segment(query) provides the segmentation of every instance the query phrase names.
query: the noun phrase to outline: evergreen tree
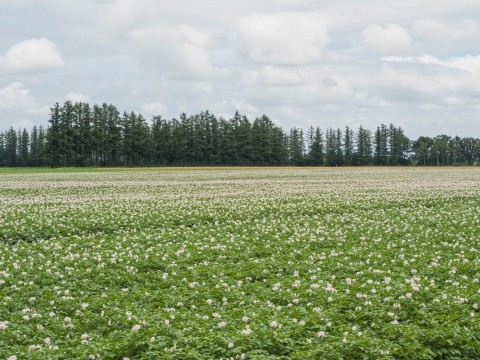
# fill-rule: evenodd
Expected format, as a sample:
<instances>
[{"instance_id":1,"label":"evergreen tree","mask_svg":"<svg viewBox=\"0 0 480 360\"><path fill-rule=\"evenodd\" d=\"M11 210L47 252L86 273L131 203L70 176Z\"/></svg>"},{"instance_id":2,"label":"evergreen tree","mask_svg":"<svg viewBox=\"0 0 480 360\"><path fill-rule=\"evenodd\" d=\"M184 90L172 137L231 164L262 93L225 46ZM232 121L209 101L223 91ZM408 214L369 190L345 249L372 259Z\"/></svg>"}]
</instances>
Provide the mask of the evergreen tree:
<instances>
[{"instance_id":1,"label":"evergreen tree","mask_svg":"<svg viewBox=\"0 0 480 360\"><path fill-rule=\"evenodd\" d=\"M80 164L91 166L94 164L93 154L94 148L93 150L94 143L92 127L92 111L88 103L84 103L80 105L80 109L81 113L79 117L79 126L80 137L83 143L80 149L80 153L79 160Z\"/></svg>"},{"instance_id":2,"label":"evergreen tree","mask_svg":"<svg viewBox=\"0 0 480 360\"><path fill-rule=\"evenodd\" d=\"M304 164L304 159L305 147L303 135L303 131L295 127L290 130L290 134L288 138L288 145L289 159L291 164L296 166Z\"/></svg>"},{"instance_id":3,"label":"evergreen tree","mask_svg":"<svg viewBox=\"0 0 480 360\"><path fill-rule=\"evenodd\" d=\"M74 137L76 128L74 129L75 114L76 110L74 106L71 101L66 101L61 109L60 116L60 140L59 144L61 159L61 166L74 166L76 158L76 151L75 147L76 145Z\"/></svg>"},{"instance_id":4,"label":"evergreen tree","mask_svg":"<svg viewBox=\"0 0 480 360\"><path fill-rule=\"evenodd\" d=\"M313 126L311 125L308 129L306 135L306 142L307 146L306 151L306 155L307 159L306 160L308 164L310 164L310 160L309 156L310 152L312 146L315 133L315 130Z\"/></svg>"},{"instance_id":5,"label":"evergreen tree","mask_svg":"<svg viewBox=\"0 0 480 360\"><path fill-rule=\"evenodd\" d=\"M4 132L0 132L0 167L8 166L7 165L6 144L6 135Z\"/></svg>"},{"instance_id":6,"label":"evergreen tree","mask_svg":"<svg viewBox=\"0 0 480 360\"><path fill-rule=\"evenodd\" d=\"M152 133L153 153L153 161L154 165L166 165L168 161L167 158L167 148L169 145L169 141L167 131L167 121L163 120L161 116L153 116L151 128Z\"/></svg>"},{"instance_id":7,"label":"evergreen tree","mask_svg":"<svg viewBox=\"0 0 480 360\"><path fill-rule=\"evenodd\" d=\"M314 130L309 151L309 161L311 165L316 166L322 166L324 163L323 137L323 135L320 128L318 127Z\"/></svg>"},{"instance_id":8,"label":"evergreen tree","mask_svg":"<svg viewBox=\"0 0 480 360\"><path fill-rule=\"evenodd\" d=\"M27 166L29 163L29 154L30 136L27 130L24 128L21 132L19 131L20 136L19 139L19 165L22 166Z\"/></svg>"},{"instance_id":9,"label":"evergreen tree","mask_svg":"<svg viewBox=\"0 0 480 360\"><path fill-rule=\"evenodd\" d=\"M105 141L105 161L107 166L117 166L119 159L121 151L121 140L122 142L121 134L120 117L120 113L116 107L112 105L108 105L106 109L106 133L107 133Z\"/></svg>"},{"instance_id":10,"label":"evergreen tree","mask_svg":"<svg viewBox=\"0 0 480 360\"><path fill-rule=\"evenodd\" d=\"M217 118L212 114L210 114L208 122L208 128L207 133L208 141L209 145L208 156L209 165L217 165L220 163L219 144L220 140L219 127L219 122ZM237 148L239 145L237 142Z\"/></svg>"},{"instance_id":11,"label":"evergreen tree","mask_svg":"<svg viewBox=\"0 0 480 360\"><path fill-rule=\"evenodd\" d=\"M332 128L328 128L326 132L326 165L329 166L338 166L337 159L337 146L336 133Z\"/></svg>"},{"instance_id":12,"label":"evergreen tree","mask_svg":"<svg viewBox=\"0 0 480 360\"><path fill-rule=\"evenodd\" d=\"M393 124L390 124L389 129L389 144L390 152L389 161L389 165L408 165L408 156L409 154L411 141L406 137L403 131L400 127L396 128Z\"/></svg>"},{"instance_id":13,"label":"evergreen tree","mask_svg":"<svg viewBox=\"0 0 480 360\"><path fill-rule=\"evenodd\" d=\"M48 164L47 155L46 157L47 137L47 132L43 126L39 126L38 131L38 155L39 163L38 165L40 166Z\"/></svg>"},{"instance_id":14,"label":"evergreen tree","mask_svg":"<svg viewBox=\"0 0 480 360\"><path fill-rule=\"evenodd\" d=\"M385 166L388 162L389 151L388 153L388 140L389 138L388 133L388 129L385 124L381 124L376 130L374 138L374 155L375 165L380 165Z\"/></svg>"},{"instance_id":15,"label":"evergreen tree","mask_svg":"<svg viewBox=\"0 0 480 360\"><path fill-rule=\"evenodd\" d=\"M214 115L206 111L205 113L201 114L201 118L203 130L203 156L202 163L206 165L216 165L218 160L217 155L217 150L218 136L217 132L218 128L218 124L217 120Z\"/></svg>"},{"instance_id":16,"label":"evergreen tree","mask_svg":"<svg viewBox=\"0 0 480 360\"><path fill-rule=\"evenodd\" d=\"M61 110L60 106L57 102L52 109L51 107L51 112L49 121L50 125L47 132L46 138L45 155L50 164L50 166L55 168L60 166L61 148L61 138L60 114Z\"/></svg>"},{"instance_id":17,"label":"evergreen tree","mask_svg":"<svg viewBox=\"0 0 480 360\"><path fill-rule=\"evenodd\" d=\"M240 150L239 161L239 165L253 165L255 156L254 157L254 151L252 129L252 125L246 116L241 116L238 127L237 139L238 143L238 147Z\"/></svg>"},{"instance_id":18,"label":"evergreen tree","mask_svg":"<svg viewBox=\"0 0 480 360\"><path fill-rule=\"evenodd\" d=\"M12 128L14 127L10 127L6 134L5 144L6 160L8 166L13 167L17 166L18 164L17 153L17 143L18 141L17 136L17 132Z\"/></svg>"},{"instance_id":19,"label":"evergreen tree","mask_svg":"<svg viewBox=\"0 0 480 360\"><path fill-rule=\"evenodd\" d=\"M172 139L171 146L169 149L169 153L168 157L171 164L180 165L185 165L186 151L187 143L185 126L181 122L175 118L170 121L171 127Z\"/></svg>"},{"instance_id":20,"label":"evergreen tree","mask_svg":"<svg viewBox=\"0 0 480 360\"><path fill-rule=\"evenodd\" d=\"M342 133L340 129L337 129L335 139L334 137L335 143L335 156L336 166L340 166L344 165L345 160L343 150L342 137Z\"/></svg>"},{"instance_id":21,"label":"evergreen tree","mask_svg":"<svg viewBox=\"0 0 480 360\"><path fill-rule=\"evenodd\" d=\"M124 158L125 165L132 166L143 166L148 165L153 152L151 152L153 142L149 127L142 115L138 115L133 112L129 114L124 112L123 123L123 152L125 159Z\"/></svg>"},{"instance_id":22,"label":"evergreen tree","mask_svg":"<svg viewBox=\"0 0 480 360\"><path fill-rule=\"evenodd\" d=\"M40 161L39 154L39 139L38 130L36 125L34 125L31 132L30 137L30 157L29 164L27 165L34 166L39 166Z\"/></svg>"},{"instance_id":23,"label":"evergreen tree","mask_svg":"<svg viewBox=\"0 0 480 360\"><path fill-rule=\"evenodd\" d=\"M360 126L357 132L356 137L356 151L354 156L355 160L355 165L364 166L371 165L372 149L372 142L371 135L370 131Z\"/></svg>"},{"instance_id":24,"label":"evergreen tree","mask_svg":"<svg viewBox=\"0 0 480 360\"><path fill-rule=\"evenodd\" d=\"M115 106L106 104L90 106L86 103L73 104L67 100L62 107L57 103L51 109L48 128L34 127L30 133L23 129L0 132L0 166L40 166L48 163L52 166L106 166L185 165L315 165L339 166L344 165L409 165L410 155L420 165L480 164L480 139L453 137L440 135L433 138L421 137L412 143L400 127L380 125L373 134L361 126L356 133L347 126L343 132L339 129L326 129L325 140L320 129L310 126L305 137L302 128L292 127L287 134L265 115L255 119L252 123L238 112L230 119L217 118L207 111L191 116L182 113L179 119L166 120L156 115L149 126L142 116L133 112L120 115Z\"/></svg>"},{"instance_id":25,"label":"evergreen tree","mask_svg":"<svg viewBox=\"0 0 480 360\"><path fill-rule=\"evenodd\" d=\"M353 130L351 130L347 125L346 127L343 139L344 157L344 164L347 166L351 166L352 164L354 152L354 135Z\"/></svg>"},{"instance_id":26,"label":"evergreen tree","mask_svg":"<svg viewBox=\"0 0 480 360\"><path fill-rule=\"evenodd\" d=\"M267 166L273 164L273 160L272 155L273 155L272 148L273 131L274 125L272 121L265 115L263 115L259 118L256 118L252 126L252 134L254 151L253 152L255 157L254 162L255 165Z\"/></svg>"},{"instance_id":27,"label":"evergreen tree","mask_svg":"<svg viewBox=\"0 0 480 360\"><path fill-rule=\"evenodd\" d=\"M271 142L272 157L271 155L270 165L276 166L280 166L288 164L288 154L286 146L287 141L287 137L281 128L277 126L273 126L271 134L272 139ZM299 136L300 140L299 141L303 147L304 142L303 139L303 131L300 131ZM302 157L301 163L299 165L303 165L303 155L304 149L301 149Z\"/></svg>"},{"instance_id":28,"label":"evergreen tree","mask_svg":"<svg viewBox=\"0 0 480 360\"><path fill-rule=\"evenodd\" d=\"M106 164L107 143L108 139L108 127L107 123L108 109L108 105L103 102L102 106L94 105L92 115L92 144L93 166L105 166Z\"/></svg>"}]
</instances>

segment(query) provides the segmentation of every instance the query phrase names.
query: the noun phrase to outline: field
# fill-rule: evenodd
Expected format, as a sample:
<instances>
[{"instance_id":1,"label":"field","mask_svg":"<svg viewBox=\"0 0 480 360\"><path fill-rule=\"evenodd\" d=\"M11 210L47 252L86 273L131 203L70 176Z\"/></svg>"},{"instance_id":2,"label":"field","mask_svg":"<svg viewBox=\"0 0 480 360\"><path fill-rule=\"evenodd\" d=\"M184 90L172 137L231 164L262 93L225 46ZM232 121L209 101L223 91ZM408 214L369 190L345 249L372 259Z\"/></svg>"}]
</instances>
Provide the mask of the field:
<instances>
[{"instance_id":1,"label":"field","mask_svg":"<svg viewBox=\"0 0 480 360\"><path fill-rule=\"evenodd\" d=\"M480 246L480 170L471 168L245 169L165 169L61 171L0 171L0 359L271 359L480 359Z\"/></svg>"}]
</instances>

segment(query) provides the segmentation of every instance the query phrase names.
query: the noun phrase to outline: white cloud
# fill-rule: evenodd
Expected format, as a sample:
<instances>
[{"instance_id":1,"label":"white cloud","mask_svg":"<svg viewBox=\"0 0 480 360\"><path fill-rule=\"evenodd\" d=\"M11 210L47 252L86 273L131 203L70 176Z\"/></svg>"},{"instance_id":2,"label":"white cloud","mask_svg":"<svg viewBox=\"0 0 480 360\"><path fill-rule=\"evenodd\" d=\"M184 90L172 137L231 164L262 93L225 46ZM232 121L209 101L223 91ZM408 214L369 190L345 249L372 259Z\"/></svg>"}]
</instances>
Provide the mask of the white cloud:
<instances>
[{"instance_id":1,"label":"white cloud","mask_svg":"<svg viewBox=\"0 0 480 360\"><path fill-rule=\"evenodd\" d=\"M48 114L49 110L48 107L38 105L30 94L29 90L23 87L23 84L19 82L13 82L6 87L0 89L0 110L14 110L21 113L38 114Z\"/></svg>"},{"instance_id":2,"label":"white cloud","mask_svg":"<svg viewBox=\"0 0 480 360\"><path fill-rule=\"evenodd\" d=\"M265 66L259 73L257 78L260 83L270 85L296 85L305 81L300 73L299 69L282 67L270 66Z\"/></svg>"},{"instance_id":3,"label":"white cloud","mask_svg":"<svg viewBox=\"0 0 480 360\"><path fill-rule=\"evenodd\" d=\"M132 29L144 26L145 23L155 15L157 6L150 0L116 0L112 2L108 1L104 6L103 11L99 12L98 20L102 27L106 28L108 32L114 36L122 36L127 33Z\"/></svg>"},{"instance_id":4,"label":"white cloud","mask_svg":"<svg viewBox=\"0 0 480 360\"><path fill-rule=\"evenodd\" d=\"M83 30L93 37L92 42L106 49L115 51L122 54L128 54L139 60L140 66L148 72L157 71L161 74L157 77L172 80L190 80L195 81L223 77L226 73L225 69L215 66L210 60L210 35L207 27L194 19L184 19L189 10L194 12L193 17L200 19L198 4L188 1L181 3L160 2L155 0L125 0L85 1L86 9L77 11L69 10L78 8L73 0L65 0L69 3L59 5L68 12L83 14L89 23L88 30ZM206 15L213 16L210 6L205 5L201 7Z\"/></svg>"},{"instance_id":5,"label":"white cloud","mask_svg":"<svg viewBox=\"0 0 480 360\"><path fill-rule=\"evenodd\" d=\"M477 103L480 96L480 57L467 56L463 57L454 57L442 60L433 56L423 56L421 57L386 57L380 73L368 86L375 88L382 97L397 103L406 102L431 106L436 105L461 106Z\"/></svg>"},{"instance_id":6,"label":"white cloud","mask_svg":"<svg viewBox=\"0 0 480 360\"><path fill-rule=\"evenodd\" d=\"M139 96L141 93L141 89L140 91L137 87L133 87L130 91L130 96L135 97Z\"/></svg>"},{"instance_id":7,"label":"white cloud","mask_svg":"<svg viewBox=\"0 0 480 360\"><path fill-rule=\"evenodd\" d=\"M240 26L240 35L243 45L243 49L251 60L259 63L277 65L302 65L320 61L326 45L329 39L327 33L326 27L317 13L299 13L258 14L247 17L242 20Z\"/></svg>"},{"instance_id":8,"label":"white cloud","mask_svg":"<svg viewBox=\"0 0 480 360\"><path fill-rule=\"evenodd\" d=\"M448 96L443 99L443 100L445 104L455 106L463 105L465 101L463 101L465 100L454 96Z\"/></svg>"},{"instance_id":9,"label":"white cloud","mask_svg":"<svg viewBox=\"0 0 480 360\"><path fill-rule=\"evenodd\" d=\"M462 57L453 57L447 60L445 64L453 67L459 69L467 71L475 78L480 78L480 55L476 56L467 55Z\"/></svg>"},{"instance_id":10,"label":"white cloud","mask_svg":"<svg viewBox=\"0 0 480 360\"><path fill-rule=\"evenodd\" d=\"M199 81L191 84L190 88L193 92L195 95L193 96L208 96L212 95L214 88L214 86L212 82L204 81Z\"/></svg>"},{"instance_id":11,"label":"white cloud","mask_svg":"<svg viewBox=\"0 0 480 360\"><path fill-rule=\"evenodd\" d=\"M395 24L388 24L384 26L373 24L366 26L363 32L363 39L367 46L379 55L398 55L411 53L414 48L414 43L412 38L406 30L402 26Z\"/></svg>"},{"instance_id":12,"label":"white cloud","mask_svg":"<svg viewBox=\"0 0 480 360\"><path fill-rule=\"evenodd\" d=\"M457 24L448 24L427 18L415 22L412 27L412 32L421 40L424 51L440 50L445 52L459 47L477 47L480 34L480 29L477 23L473 20L467 19Z\"/></svg>"},{"instance_id":13,"label":"white cloud","mask_svg":"<svg viewBox=\"0 0 480 360\"><path fill-rule=\"evenodd\" d=\"M341 1L330 2L322 11L329 30L342 32L343 34L357 32L364 28L369 24L380 24L389 23L402 25L404 27L409 28L411 23L426 18L436 19L448 23L458 21L462 21L469 18L478 13L478 0L433 1L403 0L402 1L392 0L383 0L380 2L377 0L343 0ZM318 7L318 2L316 2L315 7Z\"/></svg>"},{"instance_id":14,"label":"white cloud","mask_svg":"<svg viewBox=\"0 0 480 360\"><path fill-rule=\"evenodd\" d=\"M369 93L368 91L362 91L358 92L354 95L356 100L357 100L360 107L371 107L375 108L384 107L392 107L394 104L390 102L380 98L378 95Z\"/></svg>"},{"instance_id":15,"label":"white cloud","mask_svg":"<svg viewBox=\"0 0 480 360\"><path fill-rule=\"evenodd\" d=\"M81 103L79 102L85 103L89 102L90 98L89 96L76 92L71 92L65 96L65 100L71 101L73 103Z\"/></svg>"},{"instance_id":16,"label":"white cloud","mask_svg":"<svg viewBox=\"0 0 480 360\"><path fill-rule=\"evenodd\" d=\"M279 112L283 115L290 118L295 118L296 114L298 110L293 107L289 106L282 106L279 108Z\"/></svg>"},{"instance_id":17,"label":"white cloud","mask_svg":"<svg viewBox=\"0 0 480 360\"><path fill-rule=\"evenodd\" d=\"M142 106L143 114L148 117L159 115L164 115L167 110L167 108L163 103L159 102L150 102L152 103L147 103Z\"/></svg>"},{"instance_id":18,"label":"white cloud","mask_svg":"<svg viewBox=\"0 0 480 360\"><path fill-rule=\"evenodd\" d=\"M61 55L54 42L44 38L23 41L14 45L8 49L4 56L0 57L0 73L6 74L29 73L50 71L63 68L65 65Z\"/></svg>"},{"instance_id":19,"label":"white cloud","mask_svg":"<svg viewBox=\"0 0 480 360\"><path fill-rule=\"evenodd\" d=\"M444 70L460 70L469 73L472 78L480 78L480 56L473 56L469 55L461 57L452 57L445 60L442 60L434 56L428 55L417 57L386 57L381 60L387 62L413 64L428 65L433 66L444 67Z\"/></svg>"},{"instance_id":20,"label":"white cloud","mask_svg":"<svg viewBox=\"0 0 480 360\"><path fill-rule=\"evenodd\" d=\"M268 93L262 98L264 102L298 107L317 105L333 105L341 103L348 100L353 94L351 85L346 81L336 81L331 79L326 81L321 81L318 83L311 82L295 86L280 86L270 87Z\"/></svg>"},{"instance_id":21,"label":"white cloud","mask_svg":"<svg viewBox=\"0 0 480 360\"><path fill-rule=\"evenodd\" d=\"M18 128L22 129L26 129L28 130L32 129L35 124L33 121L26 119L19 119L11 124L11 125L14 129L18 129Z\"/></svg>"},{"instance_id":22,"label":"white cloud","mask_svg":"<svg viewBox=\"0 0 480 360\"><path fill-rule=\"evenodd\" d=\"M34 19L29 11L21 11L35 5L35 0L21 0L2 7L2 15L14 24L26 23L39 34L55 34L54 44L45 39L34 39L8 47L21 39L28 39L21 27L3 25L2 38L5 47L0 50L0 75L18 74L17 78L0 84L0 110L4 116L0 127L8 126L15 119L31 119L46 125L48 114L40 104L51 104L67 96L72 99L85 100L81 95L94 93L96 99L116 104L121 110L138 109L173 117L184 111L190 114L207 109L218 115L232 116L236 107L242 114L265 114L284 123L286 128L307 124L342 127L351 120L372 125L383 122L405 123L416 134L426 119L443 117L442 127L451 120L451 128L441 131L456 133L456 120L473 129L472 120L480 108L480 62L478 0L434 1L402 0L326 1L304 0L232 0L228 1L204 0L200 7L197 0L168 1L148 0L48 0L37 9ZM43 71L65 67L62 55L70 62L64 72L40 76L27 71ZM49 61L56 52L56 67ZM24 115L32 112L43 113L36 117ZM23 61L13 62L15 53ZM8 84L18 78L22 83ZM162 107L154 102L161 98ZM431 132L436 132L430 119Z\"/></svg>"},{"instance_id":23,"label":"white cloud","mask_svg":"<svg viewBox=\"0 0 480 360\"><path fill-rule=\"evenodd\" d=\"M213 67L210 62L208 52L206 48L208 45L208 37L201 32L191 27L185 26L172 26L163 24L153 26L135 29L128 33L127 42L132 54L138 57L142 62L151 66L157 67L166 73L170 77L178 79L198 79L222 76L222 71Z\"/></svg>"},{"instance_id":24,"label":"white cloud","mask_svg":"<svg viewBox=\"0 0 480 360\"><path fill-rule=\"evenodd\" d=\"M414 56L404 57L406 56L387 56L382 58L382 61L389 62L396 62L401 63L401 62L405 63L430 64L443 65L444 63L440 60L434 56L428 55L418 57Z\"/></svg>"},{"instance_id":25,"label":"white cloud","mask_svg":"<svg viewBox=\"0 0 480 360\"><path fill-rule=\"evenodd\" d=\"M250 116L257 113L259 109L250 103L243 100L232 100L231 103L235 109L236 110L240 113L243 114L247 114L245 115Z\"/></svg>"}]
</instances>

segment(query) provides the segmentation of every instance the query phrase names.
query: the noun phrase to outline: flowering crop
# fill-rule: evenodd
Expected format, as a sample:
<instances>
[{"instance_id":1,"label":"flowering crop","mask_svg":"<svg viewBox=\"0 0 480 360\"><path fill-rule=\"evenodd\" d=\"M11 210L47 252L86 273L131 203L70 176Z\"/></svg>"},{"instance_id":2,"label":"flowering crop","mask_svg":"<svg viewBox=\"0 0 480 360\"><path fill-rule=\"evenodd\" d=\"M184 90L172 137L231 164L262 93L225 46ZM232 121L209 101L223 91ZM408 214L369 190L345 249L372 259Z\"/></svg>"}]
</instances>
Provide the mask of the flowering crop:
<instances>
[{"instance_id":1,"label":"flowering crop","mask_svg":"<svg viewBox=\"0 0 480 360\"><path fill-rule=\"evenodd\" d=\"M480 358L480 327L478 307L480 300L480 173L475 169L394 168L349 169L192 169L108 170L81 172L0 172L0 359L148 359L275 358L468 359Z\"/></svg>"}]
</instances>

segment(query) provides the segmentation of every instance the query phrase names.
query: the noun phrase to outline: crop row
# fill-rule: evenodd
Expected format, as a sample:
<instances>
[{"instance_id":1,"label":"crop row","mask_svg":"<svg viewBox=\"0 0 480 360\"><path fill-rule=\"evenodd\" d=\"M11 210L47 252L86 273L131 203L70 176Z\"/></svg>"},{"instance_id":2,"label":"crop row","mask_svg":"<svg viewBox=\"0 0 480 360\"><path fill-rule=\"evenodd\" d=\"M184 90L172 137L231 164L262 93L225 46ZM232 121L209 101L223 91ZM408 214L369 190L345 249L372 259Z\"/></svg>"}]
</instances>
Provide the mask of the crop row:
<instances>
[{"instance_id":1,"label":"crop row","mask_svg":"<svg viewBox=\"0 0 480 360\"><path fill-rule=\"evenodd\" d=\"M339 358L412 359L455 358L473 359L480 357L480 332L478 306L480 302L479 263L480 181L476 170L398 169L261 169L257 170L153 170L70 173L4 174L0 183L0 234L3 240L0 250L0 358L37 359L244 358Z\"/></svg>"}]
</instances>

